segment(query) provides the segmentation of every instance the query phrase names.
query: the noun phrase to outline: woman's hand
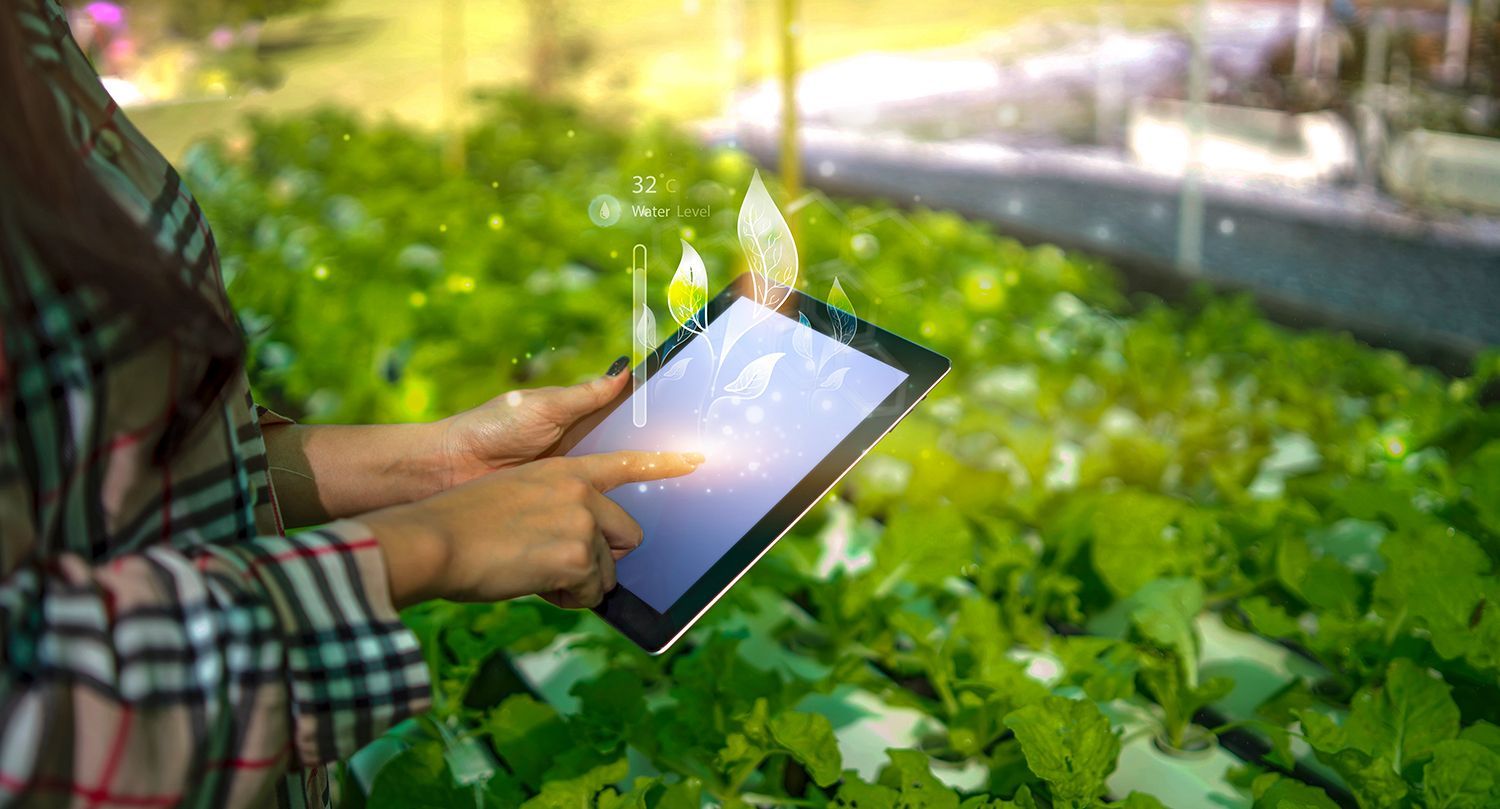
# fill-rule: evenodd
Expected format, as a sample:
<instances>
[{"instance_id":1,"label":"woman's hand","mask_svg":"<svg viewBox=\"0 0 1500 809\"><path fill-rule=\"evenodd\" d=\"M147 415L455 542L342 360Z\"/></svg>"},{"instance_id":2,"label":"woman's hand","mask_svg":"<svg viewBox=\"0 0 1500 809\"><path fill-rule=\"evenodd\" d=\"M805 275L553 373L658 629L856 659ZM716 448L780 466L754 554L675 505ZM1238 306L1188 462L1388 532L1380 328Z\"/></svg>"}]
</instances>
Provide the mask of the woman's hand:
<instances>
[{"instance_id":1,"label":"woman's hand","mask_svg":"<svg viewBox=\"0 0 1500 809\"><path fill-rule=\"evenodd\" d=\"M514 467L535 460L557 443L569 427L604 406L628 387L627 359L622 357L600 378L568 387L553 387L507 393L473 409L436 422L416 424L366 425L319 425L269 424L263 429L277 500L287 526L301 527L419 500L494 471Z\"/></svg>"},{"instance_id":2,"label":"woman's hand","mask_svg":"<svg viewBox=\"0 0 1500 809\"><path fill-rule=\"evenodd\" d=\"M623 451L593 455L545 459L486 475L419 502L385 509L360 518L374 533L385 554L393 601L398 608L434 598L462 601L495 601L536 593L565 608L594 607L615 584L614 562L640 544L643 535L638 523L603 493L622 485L690 474L704 460L698 453Z\"/></svg>"},{"instance_id":3,"label":"woman's hand","mask_svg":"<svg viewBox=\"0 0 1500 809\"><path fill-rule=\"evenodd\" d=\"M445 478L440 485L446 489L496 470L518 466L538 458L558 441L569 427L604 406L622 392L628 383L627 357L619 357L602 377L567 387L550 387L508 392L479 406L435 423L440 467Z\"/></svg>"}]
</instances>

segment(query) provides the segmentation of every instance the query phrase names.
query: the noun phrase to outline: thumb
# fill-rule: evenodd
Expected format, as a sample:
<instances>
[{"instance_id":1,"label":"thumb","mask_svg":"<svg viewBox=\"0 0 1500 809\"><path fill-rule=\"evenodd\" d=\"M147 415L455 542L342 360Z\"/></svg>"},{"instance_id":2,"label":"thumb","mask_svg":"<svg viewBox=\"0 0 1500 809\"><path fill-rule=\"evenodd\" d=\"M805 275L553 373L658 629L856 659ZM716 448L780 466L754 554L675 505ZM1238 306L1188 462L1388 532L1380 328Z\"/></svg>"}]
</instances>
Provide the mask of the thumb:
<instances>
[{"instance_id":1,"label":"thumb","mask_svg":"<svg viewBox=\"0 0 1500 809\"><path fill-rule=\"evenodd\" d=\"M623 355L613 362L603 376L557 390L553 404L557 411L557 415L570 422L588 415L605 406L627 387L630 376L628 372L629 358Z\"/></svg>"}]
</instances>

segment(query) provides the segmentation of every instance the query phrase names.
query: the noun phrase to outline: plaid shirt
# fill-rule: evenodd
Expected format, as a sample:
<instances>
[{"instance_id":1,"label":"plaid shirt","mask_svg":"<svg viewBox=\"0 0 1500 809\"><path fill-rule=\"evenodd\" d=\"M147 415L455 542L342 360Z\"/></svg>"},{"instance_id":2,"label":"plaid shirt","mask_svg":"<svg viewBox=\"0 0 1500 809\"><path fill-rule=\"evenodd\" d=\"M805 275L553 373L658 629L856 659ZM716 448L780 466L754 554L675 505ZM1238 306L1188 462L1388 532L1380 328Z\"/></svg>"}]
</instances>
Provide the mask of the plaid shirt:
<instances>
[{"instance_id":1,"label":"plaid shirt","mask_svg":"<svg viewBox=\"0 0 1500 809\"><path fill-rule=\"evenodd\" d=\"M280 530L259 423L243 374L237 375L165 468L152 464L151 451L171 415L167 381L194 371L168 344L131 342L123 323L106 315L91 294L64 288L15 233L0 231L6 247L0 270L0 781L0 805L118 807L303 805L328 801L327 779L320 764L349 755L389 725L425 707L430 687L417 644L392 607L382 553L363 525L347 520L286 538ZM211 232L177 174L119 112L73 40L55 0L3 0L0 13L17 14L28 37L34 80L44 82L58 100L77 151L121 205L187 268L210 304L229 312Z\"/></svg>"}]
</instances>

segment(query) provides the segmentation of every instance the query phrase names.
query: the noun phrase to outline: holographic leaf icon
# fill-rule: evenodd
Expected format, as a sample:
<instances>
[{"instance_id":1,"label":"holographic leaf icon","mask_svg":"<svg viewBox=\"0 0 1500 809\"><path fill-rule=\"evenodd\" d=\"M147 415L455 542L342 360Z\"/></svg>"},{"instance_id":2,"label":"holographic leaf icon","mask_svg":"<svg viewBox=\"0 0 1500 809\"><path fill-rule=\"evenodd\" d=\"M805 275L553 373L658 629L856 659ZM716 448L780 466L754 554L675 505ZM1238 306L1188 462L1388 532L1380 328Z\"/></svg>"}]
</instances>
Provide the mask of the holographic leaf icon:
<instances>
[{"instance_id":1,"label":"holographic leaf icon","mask_svg":"<svg viewBox=\"0 0 1500 809\"><path fill-rule=\"evenodd\" d=\"M850 345L855 334L857 319L853 305L836 276L828 297L826 308L830 319L834 339L843 346Z\"/></svg>"},{"instance_id":2,"label":"holographic leaf icon","mask_svg":"<svg viewBox=\"0 0 1500 809\"><path fill-rule=\"evenodd\" d=\"M660 375L660 380L674 380L682 378L693 358L691 357L686 357L668 366Z\"/></svg>"},{"instance_id":3,"label":"holographic leaf icon","mask_svg":"<svg viewBox=\"0 0 1500 809\"><path fill-rule=\"evenodd\" d=\"M801 327L794 329L792 337L792 345L795 352L804 359L814 361L812 350L812 327L806 316L799 312L798 319Z\"/></svg>"},{"instance_id":4,"label":"holographic leaf icon","mask_svg":"<svg viewBox=\"0 0 1500 809\"><path fill-rule=\"evenodd\" d=\"M650 307L643 305L639 310L635 328L635 338L641 347L646 350L652 349L655 344L657 329L655 316Z\"/></svg>"},{"instance_id":5,"label":"holographic leaf icon","mask_svg":"<svg viewBox=\"0 0 1500 809\"><path fill-rule=\"evenodd\" d=\"M756 300L772 309L777 308L786 298L796 283L798 271L798 258L789 227L768 192L757 171L753 176L739 212L737 233L751 272Z\"/></svg>"},{"instance_id":6,"label":"holographic leaf icon","mask_svg":"<svg viewBox=\"0 0 1500 809\"><path fill-rule=\"evenodd\" d=\"M769 385L775 366L785 355L779 351L759 357L751 362L739 373L735 379L724 387L725 393L740 399L754 399L763 394Z\"/></svg>"},{"instance_id":7,"label":"holographic leaf icon","mask_svg":"<svg viewBox=\"0 0 1500 809\"><path fill-rule=\"evenodd\" d=\"M834 391L841 389L848 371L848 367L840 367L829 374L818 385L819 389Z\"/></svg>"},{"instance_id":8,"label":"holographic leaf icon","mask_svg":"<svg viewBox=\"0 0 1500 809\"><path fill-rule=\"evenodd\" d=\"M682 256L675 274L669 285L667 294L670 312L678 324L695 333L703 333L703 309L707 301L707 272L702 258L690 244L681 239Z\"/></svg>"}]
</instances>

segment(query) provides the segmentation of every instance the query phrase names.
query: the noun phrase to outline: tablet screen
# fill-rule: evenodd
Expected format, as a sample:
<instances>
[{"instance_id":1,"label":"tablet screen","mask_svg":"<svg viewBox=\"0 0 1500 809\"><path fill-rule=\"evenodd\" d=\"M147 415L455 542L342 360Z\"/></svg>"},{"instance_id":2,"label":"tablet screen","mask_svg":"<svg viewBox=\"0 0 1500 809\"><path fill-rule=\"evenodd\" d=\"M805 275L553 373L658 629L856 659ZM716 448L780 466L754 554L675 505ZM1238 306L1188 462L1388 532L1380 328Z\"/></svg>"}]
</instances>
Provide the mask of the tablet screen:
<instances>
[{"instance_id":1,"label":"tablet screen","mask_svg":"<svg viewBox=\"0 0 1500 809\"><path fill-rule=\"evenodd\" d=\"M646 424L635 427L632 401L619 406L567 453L577 455L626 449L700 451L707 459L698 470L682 478L618 488L608 494L641 524L645 541L617 564L619 583L663 614L909 376L905 372L742 296L698 334L676 349L646 384Z\"/></svg>"}]
</instances>

